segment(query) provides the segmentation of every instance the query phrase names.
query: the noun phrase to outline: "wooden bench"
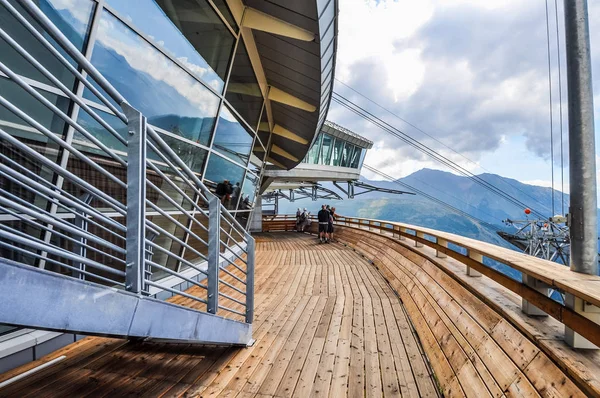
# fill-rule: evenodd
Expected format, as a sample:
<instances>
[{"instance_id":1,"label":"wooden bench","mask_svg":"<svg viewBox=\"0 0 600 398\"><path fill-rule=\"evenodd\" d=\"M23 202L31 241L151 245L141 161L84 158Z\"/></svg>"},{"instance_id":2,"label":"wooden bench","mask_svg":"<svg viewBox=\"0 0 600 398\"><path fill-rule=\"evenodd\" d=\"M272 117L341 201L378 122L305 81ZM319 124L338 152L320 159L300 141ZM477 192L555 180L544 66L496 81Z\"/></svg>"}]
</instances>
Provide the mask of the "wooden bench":
<instances>
[{"instance_id":1,"label":"wooden bench","mask_svg":"<svg viewBox=\"0 0 600 398\"><path fill-rule=\"evenodd\" d=\"M449 396L516 396L528 395L585 396L598 395L598 391L588 384L575 382L540 349L508 321L423 255L412 251L407 244L391 238L355 228L337 227L335 236L363 254L378 267L403 302L419 336L444 393Z\"/></svg>"}]
</instances>

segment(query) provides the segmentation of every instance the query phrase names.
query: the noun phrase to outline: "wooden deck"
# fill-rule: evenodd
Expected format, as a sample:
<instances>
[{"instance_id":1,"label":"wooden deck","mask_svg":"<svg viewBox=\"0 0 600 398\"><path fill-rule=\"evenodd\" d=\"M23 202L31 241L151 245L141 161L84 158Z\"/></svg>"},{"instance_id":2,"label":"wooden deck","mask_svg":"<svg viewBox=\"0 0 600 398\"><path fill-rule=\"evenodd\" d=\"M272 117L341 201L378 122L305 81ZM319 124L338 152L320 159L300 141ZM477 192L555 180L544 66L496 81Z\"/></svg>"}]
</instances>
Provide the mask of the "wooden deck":
<instances>
[{"instance_id":1,"label":"wooden deck","mask_svg":"<svg viewBox=\"0 0 600 398\"><path fill-rule=\"evenodd\" d=\"M416 333L408 319L406 308L378 270L353 250L337 244L319 245L314 237L293 233L278 233L257 235L256 286L254 336L256 342L251 348L230 348L164 344L95 338L86 338L38 361L0 376L1 381L62 355L67 356L64 360L0 390L1 397L56 396L116 397L133 396L216 396L297 397L320 396L340 397L387 396L438 397L438 390Z\"/></svg>"}]
</instances>

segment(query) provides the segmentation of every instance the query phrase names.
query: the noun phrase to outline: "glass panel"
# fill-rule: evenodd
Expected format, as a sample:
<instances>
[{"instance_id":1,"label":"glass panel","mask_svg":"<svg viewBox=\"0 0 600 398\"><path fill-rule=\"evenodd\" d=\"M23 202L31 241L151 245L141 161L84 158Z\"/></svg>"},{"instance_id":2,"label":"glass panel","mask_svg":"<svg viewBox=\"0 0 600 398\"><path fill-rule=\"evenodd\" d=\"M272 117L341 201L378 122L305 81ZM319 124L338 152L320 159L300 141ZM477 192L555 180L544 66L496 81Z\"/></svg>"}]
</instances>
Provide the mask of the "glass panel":
<instances>
[{"instance_id":1,"label":"glass panel","mask_svg":"<svg viewBox=\"0 0 600 398\"><path fill-rule=\"evenodd\" d=\"M335 23L331 23L327 29L327 30L322 38L320 42L321 44L321 54L323 54L331 43L334 38L335 27Z\"/></svg>"},{"instance_id":2,"label":"glass panel","mask_svg":"<svg viewBox=\"0 0 600 398\"><path fill-rule=\"evenodd\" d=\"M226 106L222 106L220 115L212 147L218 152L239 163L246 165L249 160L249 155L252 148L253 140L253 134L247 131L244 125L242 125L232 113L228 110Z\"/></svg>"},{"instance_id":3,"label":"glass panel","mask_svg":"<svg viewBox=\"0 0 600 398\"><path fill-rule=\"evenodd\" d=\"M330 45L325 49L325 53L322 54L321 58L327 60L325 59L329 59L333 54L333 51L335 46L333 40ZM323 49L322 50L323 52Z\"/></svg>"},{"instance_id":4,"label":"glass panel","mask_svg":"<svg viewBox=\"0 0 600 398\"><path fill-rule=\"evenodd\" d=\"M233 50L235 40L211 6L206 1L176 0L108 0L107 3L124 19L130 21L139 29L153 40L169 54L176 58L198 77L219 92L223 89L228 66ZM194 19L188 16L193 15Z\"/></svg>"},{"instance_id":5,"label":"glass panel","mask_svg":"<svg viewBox=\"0 0 600 398\"><path fill-rule=\"evenodd\" d=\"M240 36L240 41L237 48L232 70L227 89L226 99L241 116L253 129L256 128L262 107L263 101L261 92L243 41Z\"/></svg>"},{"instance_id":6,"label":"glass panel","mask_svg":"<svg viewBox=\"0 0 600 398\"><path fill-rule=\"evenodd\" d=\"M70 1L58 0L38 0L34 1L47 16L67 37L77 49L82 50L87 39L90 19L94 9L95 3L89 0L74 0ZM0 25L7 34L16 39L23 48L53 74L57 78L69 88L73 87L75 80L74 76L47 50L4 8L0 6ZM12 70L21 75L52 85L52 83L48 80L10 46L4 40L0 39L0 60ZM14 1L8 1L41 33L74 65L76 64L45 32L29 15L23 8Z\"/></svg>"},{"instance_id":7,"label":"glass panel","mask_svg":"<svg viewBox=\"0 0 600 398\"><path fill-rule=\"evenodd\" d=\"M327 6L323 13L319 16L319 28L321 36L324 34L325 30L329 25L333 19L335 15L335 1L331 1Z\"/></svg>"},{"instance_id":8,"label":"glass panel","mask_svg":"<svg viewBox=\"0 0 600 398\"><path fill-rule=\"evenodd\" d=\"M320 15L322 14L325 7L329 2L330 0L317 0L317 4L318 14ZM335 1L336 0L331 0L331 1Z\"/></svg>"},{"instance_id":9,"label":"glass panel","mask_svg":"<svg viewBox=\"0 0 600 398\"><path fill-rule=\"evenodd\" d=\"M334 56L330 57L326 64L326 65L321 75L322 81L322 83L326 81L325 80L324 77L327 76L327 75L332 68L333 64L333 57Z\"/></svg>"},{"instance_id":10,"label":"glass panel","mask_svg":"<svg viewBox=\"0 0 600 398\"><path fill-rule=\"evenodd\" d=\"M343 152L342 159L340 166L345 167L349 167L350 161L351 158L354 150L354 146L352 144L346 143L345 144Z\"/></svg>"},{"instance_id":11,"label":"glass panel","mask_svg":"<svg viewBox=\"0 0 600 398\"><path fill-rule=\"evenodd\" d=\"M215 194L221 198L226 207L231 208L233 188L238 182L241 186L244 176L245 170L220 156L212 153L209 160L205 176L205 183Z\"/></svg>"},{"instance_id":12,"label":"glass panel","mask_svg":"<svg viewBox=\"0 0 600 398\"><path fill-rule=\"evenodd\" d=\"M226 4L224 0L213 0L213 2L221 13L225 19L236 33L239 31L239 30L238 26L229 8Z\"/></svg>"},{"instance_id":13,"label":"glass panel","mask_svg":"<svg viewBox=\"0 0 600 398\"><path fill-rule=\"evenodd\" d=\"M80 110L77 121L84 129L110 148L125 153L127 147L119 141L101 125L86 112L84 110ZM127 138L127 126L122 120L111 114L96 109L95 113L103 119L110 126L123 138ZM88 140L83 137L79 132L75 132L73 140L76 147L87 152L102 153L97 147L91 145Z\"/></svg>"},{"instance_id":14,"label":"glass panel","mask_svg":"<svg viewBox=\"0 0 600 398\"><path fill-rule=\"evenodd\" d=\"M65 129L65 122L53 112L31 96L19 86L9 79L0 77L0 93L4 98L39 123L54 133L62 136ZM0 126L6 132L18 137L36 142L45 143L49 142L47 137L33 128L6 108L0 105ZM67 112L70 101L68 98L49 93L42 90L36 90L63 112Z\"/></svg>"},{"instance_id":15,"label":"glass panel","mask_svg":"<svg viewBox=\"0 0 600 398\"><path fill-rule=\"evenodd\" d=\"M243 210L247 210L252 209L254 204L257 186L259 178L250 173L247 173L244 184L242 194L242 199L239 204L238 209Z\"/></svg>"},{"instance_id":16,"label":"glass panel","mask_svg":"<svg viewBox=\"0 0 600 398\"><path fill-rule=\"evenodd\" d=\"M345 142L337 138L336 139L333 148L332 163L330 163L334 166L340 166L344 144Z\"/></svg>"},{"instance_id":17,"label":"glass panel","mask_svg":"<svg viewBox=\"0 0 600 398\"><path fill-rule=\"evenodd\" d=\"M164 140L185 163L193 172L200 174L203 172L204 165L208 151L205 150L197 146L176 138L161 134L161 136Z\"/></svg>"},{"instance_id":18,"label":"glass panel","mask_svg":"<svg viewBox=\"0 0 600 398\"><path fill-rule=\"evenodd\" d=\"M322 138L322 135L319 135L312 146L307 155L307 163L316 164L317 164L319 151Z\"/></svg>"},{"instance_id":19,"label":"glass panel","mask_svg":"<svg viewBox=\"0 0 600 398\"><path fill-rule=\"evenodd\" d=\"M333 147L333 137L329 135L323 133L323 137L321 154L319 163L324 165L328 165L330 161L331 155L331 150Z\"/></svg>"},{"instance_id":20,"label":"glass panel","mask_svg":"<svg viewBox=\"0 0 600 398\"><path fill-rule=\"evenodd\" d=\"M130 104L141 111L148 119L149 123L192 141L207 145L219 104L219 98L130 29L108 12L104 10L100 23L98 34L92 57L92 62L114 87L121 92ZM85 97L94 97L86 90Z\"/></svg>"},{"instance_id":21,"label":"glass panel","mask_svg":"<svg viewBox=\"0 0 600 398\"><path fill-rule=\"evenodd\" d=\"M358 168L362 168L367 151L366 149L361 149L361 151L359 163Z\"/></svg>"}]
</instances>

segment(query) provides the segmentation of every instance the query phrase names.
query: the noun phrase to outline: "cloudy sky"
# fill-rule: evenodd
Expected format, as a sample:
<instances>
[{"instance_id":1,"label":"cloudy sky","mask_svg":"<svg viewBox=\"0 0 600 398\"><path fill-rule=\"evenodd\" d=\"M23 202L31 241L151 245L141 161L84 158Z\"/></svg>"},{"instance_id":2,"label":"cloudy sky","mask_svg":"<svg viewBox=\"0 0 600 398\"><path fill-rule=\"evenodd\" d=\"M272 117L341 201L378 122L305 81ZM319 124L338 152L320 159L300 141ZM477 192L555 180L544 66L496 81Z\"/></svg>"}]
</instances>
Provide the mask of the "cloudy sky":
<instances>
[{"instance_id":1,"label":"cloudy sky","mask_svg":"<svg viewBox=\"0 0 600 398\"><path fill-rule=\"evenodd\" d=\"M338 81L334 90L475 173L491 172L538 185L550 186L551 175L549 98L545 0L341 0L340 4L338 50L336 78L428 133L429 137L361 97ZM364 162L395 177L402 177L424 167L444 169L441 165L333 102L327 118L375 141L375 145ZM550 49L552 61L555 167L555 188L560 189L560 141L558 63L554 0L548 0L550 12ZM597 137L600 129L600 1L589 1L592 50L592 63L596 70L594 77ZM566 94L562 0L558 0L562 76L564 156L568 160ZM568 169L565 168L565 189L568 190ZM374 176L365 170L366 177Z\"/></svg>"}]
</instances>

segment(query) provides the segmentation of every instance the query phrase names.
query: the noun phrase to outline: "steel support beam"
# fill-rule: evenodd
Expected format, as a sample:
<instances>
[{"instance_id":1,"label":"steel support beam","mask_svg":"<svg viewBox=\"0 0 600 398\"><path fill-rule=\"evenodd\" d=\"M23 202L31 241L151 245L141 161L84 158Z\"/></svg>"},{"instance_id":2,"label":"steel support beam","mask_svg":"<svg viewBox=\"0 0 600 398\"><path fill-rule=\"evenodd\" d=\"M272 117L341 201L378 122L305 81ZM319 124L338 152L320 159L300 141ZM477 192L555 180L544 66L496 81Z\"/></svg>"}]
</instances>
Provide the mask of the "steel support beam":
<instances>
[{"instance_id":1,"label":"steel support beam","mask_svg":"<svg viewBox=\"0 0 600 398\"><path fill-rule=\"evenodd\" d=\"M69 277L52 272L0 259L0 323L45 330L122 338L138 338L187 343L201 343L247 345L251 340L252 325L209 314L129 292Z\"/></svg>"},{"instance_id":2,"label":"steel support beam","mask_svg":"<svg viewBox=\"0 0 600 398\"><path fill-rule=\"evenodd\" d=\"M145 243L146 175L146 118L136 109L125 103L121 105L128 121L127 154L127 193L126 268L126 289L134 293L140 293L144 288Z\"/></svg>"},{"instance_id":3,"label":"steel support beam","mask_svg":"<svg viewBox=\"0 0 600 398\"><path fill-rule=\"evenodd\" d=\"M569 145L570 201L570 231L571 253L570 267L572 271L594 275L598 274L597 188L596 183L596 173L593 94L587 0L571 0L564 2L568 88Z\"/></svg>"},{"instance_id":4,"label":"steel support beam","mask_svg":"<svg viewBox=\"0 0 600 398\"><path fill-rule=\"evenodd\" d=\"M214 195L209 198L209 215L208 238L208 259L207 292L208 296L207 311L212 314L216 314L218 310L219 275L220 237L220 209L221 203L219 198Z\"/></svg>"},{"instance_id":5,"label":"steel support beam","mask_svg":"<svg viewBox=\"0 0 600 398\"><path fill-rule=\"evenodd\" d=\"M564 2L568 90L569 144L570 203L569 216L570 241L571 245L570 267L572 271L587 274L598 275L598 265L597 198L593 94L587 0L571 0ZM597 348L569 328L565 326L565 341L574 348ZM564 304L586 317L584 306L576 300L567 296ZM600 322L596 317L594 322Z\"/></svg>"}]
</instances>

